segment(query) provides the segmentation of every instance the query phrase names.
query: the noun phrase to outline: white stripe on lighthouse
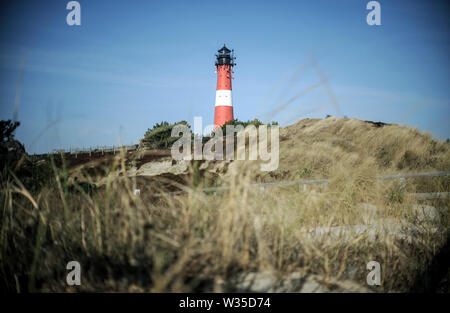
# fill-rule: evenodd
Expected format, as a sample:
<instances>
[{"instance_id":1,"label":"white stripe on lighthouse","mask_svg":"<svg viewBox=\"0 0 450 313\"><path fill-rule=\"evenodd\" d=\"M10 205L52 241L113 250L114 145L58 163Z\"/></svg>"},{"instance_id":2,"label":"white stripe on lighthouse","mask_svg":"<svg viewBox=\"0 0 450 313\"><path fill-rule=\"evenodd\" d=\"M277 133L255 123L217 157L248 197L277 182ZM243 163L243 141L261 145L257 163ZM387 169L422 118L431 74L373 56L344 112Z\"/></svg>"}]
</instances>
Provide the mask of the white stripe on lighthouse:
<instances>
[{"instance_id":1,"label":"white stripe on lighthouse","mask_svg":"<svg viewBox=\"0 0 450 313\"><path fill-rule=\"evenodd\" d=\"M231 90L216 90L216 95L215 106L232 106L232 95Z\"/></svg>"}]
</instances>

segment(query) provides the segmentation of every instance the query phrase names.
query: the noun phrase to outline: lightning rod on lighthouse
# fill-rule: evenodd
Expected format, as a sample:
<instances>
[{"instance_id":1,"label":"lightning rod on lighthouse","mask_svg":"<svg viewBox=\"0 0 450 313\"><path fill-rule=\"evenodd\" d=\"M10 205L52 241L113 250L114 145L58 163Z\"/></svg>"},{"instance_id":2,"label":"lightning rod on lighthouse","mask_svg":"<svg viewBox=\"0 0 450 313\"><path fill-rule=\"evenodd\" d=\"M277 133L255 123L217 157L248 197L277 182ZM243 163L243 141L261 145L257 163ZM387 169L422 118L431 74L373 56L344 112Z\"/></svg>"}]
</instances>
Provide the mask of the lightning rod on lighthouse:
<instances>
[{"instance_id":1,"label":"lightning rod on lighthouse","mask_svg":"<svg viewBox=\"0 0 450 313\"><path fill-rule=\"evenodd\" d=\"M231 82L232 76L232 69L235 64L234 50L230 50L224 45L219 51L218 49L219 54L216 54L216 60L215 64L217 75L217 83L215 105L214 127L221 127L227 122L233 119L232 90L232 86Z\"/></svg>"}]
</instances>

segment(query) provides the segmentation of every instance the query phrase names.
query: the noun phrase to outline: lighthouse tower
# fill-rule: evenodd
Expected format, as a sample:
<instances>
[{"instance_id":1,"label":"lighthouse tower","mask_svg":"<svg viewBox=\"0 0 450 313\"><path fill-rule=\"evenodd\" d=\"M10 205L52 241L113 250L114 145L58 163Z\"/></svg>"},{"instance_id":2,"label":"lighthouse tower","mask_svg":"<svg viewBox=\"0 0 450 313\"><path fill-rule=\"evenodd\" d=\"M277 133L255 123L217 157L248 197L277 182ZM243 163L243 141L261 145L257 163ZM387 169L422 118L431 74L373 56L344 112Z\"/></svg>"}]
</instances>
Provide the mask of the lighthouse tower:
<instances>
[{"instance_id":1,"label":"lighthouse tower","mask_svg":"<svg viewBox=\"0 0 450 313\"><path fill-rule=\"evenodd\" d=\"M219 50L218 49L219 54L216 54L216 60L215 65L217 72L217 83L215 105L215 110L214 127L221 127L227 122L233 119L232 92L232 88L231 79L232 69L236 64L234 61L233 50L229 50L225 45Z\"/></svg>"}]
</instances>

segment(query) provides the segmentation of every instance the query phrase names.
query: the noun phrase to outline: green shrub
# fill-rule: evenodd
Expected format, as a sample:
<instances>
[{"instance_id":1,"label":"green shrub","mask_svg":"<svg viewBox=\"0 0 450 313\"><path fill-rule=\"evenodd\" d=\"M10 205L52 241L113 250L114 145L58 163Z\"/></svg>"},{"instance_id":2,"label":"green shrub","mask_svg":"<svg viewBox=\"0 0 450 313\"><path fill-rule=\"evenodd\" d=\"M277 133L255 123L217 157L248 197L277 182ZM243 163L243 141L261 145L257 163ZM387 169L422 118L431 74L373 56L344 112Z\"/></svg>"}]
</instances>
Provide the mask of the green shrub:
<instances>
[{"instance_id":1,"label":"green shrub","mask_svg":"<svg viewBox=\"0 0 450 313\"><path fill-rule=\"evenodd\" d=\"M176 122L172 124L165 121L155 124L152 129L148 129L143 138L142 141L145 145L151 148L170 148L174 142L178 140L181 137L171 137L171 133L174 126L179 124L183 124L190 128L190 125L185 121Z\"/></svg>"},{"instance_id":2,"label":"green shrub","mask_svg":"<svg viewBox=\"0 0 450 313\"><path fill-rule=\"evenodd\" d=\"M226 126L229 125L235 126L240 125L242 125L244 128L250 125L254 125L257 128L262 125L264 125L264 123L259 120L256 117L255 119L246 121L241 121L237 119L234 119L224 124L221 128L223 135L226 135ZM266 125L268 126L277 125L278 127L278 122L273 121L269 124Z\"/></svg>"}]
</instances>

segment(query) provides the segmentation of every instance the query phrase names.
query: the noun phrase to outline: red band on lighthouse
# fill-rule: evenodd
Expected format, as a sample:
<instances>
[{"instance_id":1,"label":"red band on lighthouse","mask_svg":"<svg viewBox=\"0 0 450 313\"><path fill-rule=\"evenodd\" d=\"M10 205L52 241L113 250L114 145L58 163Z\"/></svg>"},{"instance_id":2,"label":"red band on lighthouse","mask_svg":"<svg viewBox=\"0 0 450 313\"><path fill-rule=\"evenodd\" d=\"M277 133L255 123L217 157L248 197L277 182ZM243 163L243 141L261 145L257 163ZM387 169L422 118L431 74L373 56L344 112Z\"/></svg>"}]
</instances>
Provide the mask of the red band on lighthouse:
<instances>
[{"instance_id":1,"label":"red band on lighthouse","mask_svg":"<svg viewBox=\"0 0 450 313\"><path fill-rule=\"evenodd\" d=\"M232 68L235 64L233 55L230 55L230 50L225 46L219 50L218 49L219 55L216 55L217 83L215 105L215 111L214 126L219 127L223 126L227 121L233 120L232 91L231 78Z\"/></svg>"}]
</instances>

